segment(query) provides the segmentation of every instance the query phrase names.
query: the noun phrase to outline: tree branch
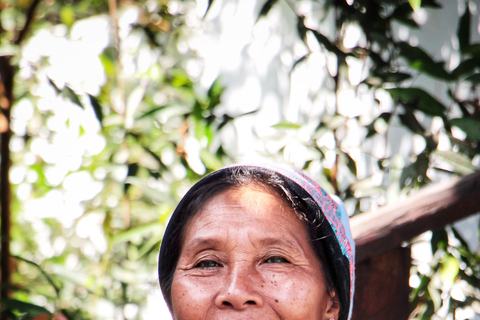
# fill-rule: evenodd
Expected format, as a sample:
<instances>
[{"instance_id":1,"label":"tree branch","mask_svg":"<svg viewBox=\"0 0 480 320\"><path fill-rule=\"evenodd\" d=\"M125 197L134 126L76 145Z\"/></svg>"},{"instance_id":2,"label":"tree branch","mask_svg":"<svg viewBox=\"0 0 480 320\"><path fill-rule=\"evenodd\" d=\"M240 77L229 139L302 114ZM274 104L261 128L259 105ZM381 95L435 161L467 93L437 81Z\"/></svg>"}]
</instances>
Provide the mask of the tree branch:
<instances>
[{"instance_id":1,"label":"tree branch","mask_svg":"<svg viewBox=\"0 0 480 320\"><path fill-rule=\"evenodd\" d=\"M23 40L24 40L34 20L36 10L41 1L42 0L33 0L32 4L30 6L27 11L26 15L26 19L24 27L18 32L14 39L14 44L16 45L20 45Z\"/></svg>"}]
</instances>

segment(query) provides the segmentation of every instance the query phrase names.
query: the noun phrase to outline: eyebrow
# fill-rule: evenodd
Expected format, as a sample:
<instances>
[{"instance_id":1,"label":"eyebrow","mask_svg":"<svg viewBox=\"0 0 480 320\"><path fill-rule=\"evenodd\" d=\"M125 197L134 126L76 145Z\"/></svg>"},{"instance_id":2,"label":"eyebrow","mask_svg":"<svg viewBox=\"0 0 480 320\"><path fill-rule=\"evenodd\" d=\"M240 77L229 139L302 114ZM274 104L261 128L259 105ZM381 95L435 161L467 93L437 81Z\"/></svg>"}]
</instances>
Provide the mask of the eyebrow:
<instances>
[{"instance_id":1,"label":"eyebrow","mask_svg":"<svg viewBox=\"0 0 480 320\"><path fill-rule=\"evenodd\" d=\"M217 248L224 242L217 239L209 237L199 237L201 238L196 238L194 239L184 248L186 253L189 253L193 251L204 250L209 249L213 249Z\"/></svg>"},{"instance_id":2,"label":"eyebrow","mask_svg":"<svg viewBox=\"0 0 480 320\"><path fill-rule=\"evenodd\" d=\"M200 237L194 239L184 248L186 253L196 252L211 249L217 249L225 244L223 240L210 237ZM258 242L261 246L268 247L287 247L287 248L304 254L304 251L302 247L298 245L298 243L284 236L278 237L280 238L274 237L261 238Z\"/></svg>"},{"instance_id":3,"label":"eyebrow","mask_svg":"<svg viewBox=\"0 0 480 320\"><path fill-rule=\"evenodd\" d=\"M259 243L263 246L271 247L271 246L275 247L276 246L285 247L304 253L304 251L298 243L284 236L283 236L279 238L264 238L259 241Z\"/></svg>"}]
</instances>

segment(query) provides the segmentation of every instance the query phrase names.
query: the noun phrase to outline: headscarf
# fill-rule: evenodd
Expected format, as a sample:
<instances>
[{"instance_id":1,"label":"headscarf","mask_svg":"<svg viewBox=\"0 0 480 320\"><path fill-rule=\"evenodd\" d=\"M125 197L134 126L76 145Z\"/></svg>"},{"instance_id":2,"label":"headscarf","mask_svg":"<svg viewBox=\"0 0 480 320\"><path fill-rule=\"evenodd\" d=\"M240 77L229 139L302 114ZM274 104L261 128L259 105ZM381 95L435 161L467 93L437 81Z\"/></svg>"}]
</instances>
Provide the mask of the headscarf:
<instances>
[{"instance_id":1,"label":"headscarf","mask_svg":"<svg viewBox=\"0 0 480 320\"><path fill-rule=\"evenodd\" d=\"M339 316L339 320L347 320L351 318L353 303L355 272L354 258L355 254L355 246L349 226L349 218L341 201L338 197L327 194L317 183L300 171L284 166L270 164L266 165L253 165L247 164L227 167L214 172L208 175L195 184L186 194L173 213L164 235L164 239L174 236L181 227L178 222L183 209L186 205L184 200L188 194L193 193L206 183L221 176L227 175L238 168L245 167L260 171L268 171L276 173L285 179L287 188L294 194L304 199L313 200L319 217L324 217L328 224L323 223L315 231L315 239L321 239L324 252L331 267L335 281L341 307ZM159 262L159 276L162 283L162 269L176 267L177 261L171 261L164 240L160 249Z\"/></svg>"}]
</instances>

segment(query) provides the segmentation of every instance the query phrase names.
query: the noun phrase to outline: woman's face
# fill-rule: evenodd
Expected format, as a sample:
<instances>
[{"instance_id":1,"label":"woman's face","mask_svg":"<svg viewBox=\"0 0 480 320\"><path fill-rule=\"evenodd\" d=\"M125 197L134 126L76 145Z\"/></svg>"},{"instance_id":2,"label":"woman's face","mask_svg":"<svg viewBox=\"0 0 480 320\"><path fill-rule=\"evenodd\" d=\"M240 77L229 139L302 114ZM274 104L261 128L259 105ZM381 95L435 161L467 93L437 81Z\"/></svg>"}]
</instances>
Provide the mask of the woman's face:
<instances>
[{"instance_id":1,"label":"woman's face","mask_svg":"<svg viewBox=\"0 0 480 320\"><path fill-rule=\"evenodd\" d=\"M199 320L278 319L299 320L338 319L339 305L327 291L321 266L309 242L305 225L279 195L269 191L263 191L257 187L248 186L237 189L229 189L210 199L187 225L184 241L172 284L172 300L170 308L175 320Z\"/></svg>"}]
</instances>

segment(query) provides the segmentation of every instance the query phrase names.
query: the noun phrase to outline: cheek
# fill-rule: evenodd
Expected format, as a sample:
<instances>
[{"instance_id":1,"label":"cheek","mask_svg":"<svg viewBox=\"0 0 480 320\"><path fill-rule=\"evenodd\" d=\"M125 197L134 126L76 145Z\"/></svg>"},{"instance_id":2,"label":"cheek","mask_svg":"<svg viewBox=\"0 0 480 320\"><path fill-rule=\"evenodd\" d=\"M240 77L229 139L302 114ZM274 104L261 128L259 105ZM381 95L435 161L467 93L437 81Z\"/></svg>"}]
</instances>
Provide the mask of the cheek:
<instances>
[{"instance_id":1,"label":"cheek","mask_svg":"<svg viewBox=\"0 0 480 320\"><path fill-rule=\"evenodd\" d=\"M194 281L188 277L179 277L175 276L172 286L172 312L175 320L198 319L204 319L209 309L213 306L214 298L214 282L202 279Z\"/></svg>"},{"instance_id":2,"label":"cheek","mask_svg":"<svg viewBox=\"0 0 480 320\"><path fill-rule=\"evenodd\" d=\"M327 301L327 297L326 290L322 284L312 279L306 279L300 276L285 275L265 277L264 287L266 295L269 297L272 307L275 309L287 319L303 320L308 319L316 319L325 312Z\"/></svg>"}]
</instances>

